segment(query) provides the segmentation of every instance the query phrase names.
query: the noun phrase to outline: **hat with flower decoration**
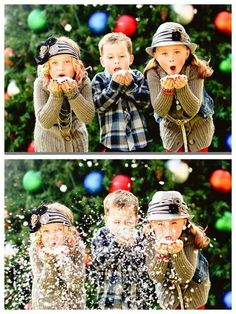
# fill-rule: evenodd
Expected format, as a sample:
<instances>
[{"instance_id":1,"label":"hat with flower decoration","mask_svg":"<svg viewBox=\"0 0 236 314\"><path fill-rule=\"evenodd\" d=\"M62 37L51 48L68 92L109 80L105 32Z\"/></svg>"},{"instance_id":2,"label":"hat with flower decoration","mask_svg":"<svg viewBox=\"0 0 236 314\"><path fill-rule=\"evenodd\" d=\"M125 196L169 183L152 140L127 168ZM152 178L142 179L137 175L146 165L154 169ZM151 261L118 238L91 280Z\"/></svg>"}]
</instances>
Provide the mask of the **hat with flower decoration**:
<instances>
[{"instance_id":1,"label":"hat with flower decoration","mask_svg":"<svg viewBox=\"0 0 236 314\"><path fill-rule=\"evenodd\" d=\"M184 202L183 197L178 191L159 191L154 194L154 195L150 203L148 208L147 217L148 221L157 220L167 220L172 219L189 218L189 219L193 217L193 216L189 214L189 209L186 203Z\"/></svg>"},{"instance_id":2,"label":"hat with flower decoration","mask_svg":"<svg viewBox=\"0 0 236 314\"><path fill-rule=\"evenodd\" d=\"M153 56L153 49L157 47L176 45L184 45L188 47L191 51L193 54L197 48L197 44L191 42L190 38L185 29L181 24L173 22L167 22L160 25L157 30L153 37L152 43L150 47L148 47L145 49L148 54L152 56Z\"/></svg>"}]
</instances>

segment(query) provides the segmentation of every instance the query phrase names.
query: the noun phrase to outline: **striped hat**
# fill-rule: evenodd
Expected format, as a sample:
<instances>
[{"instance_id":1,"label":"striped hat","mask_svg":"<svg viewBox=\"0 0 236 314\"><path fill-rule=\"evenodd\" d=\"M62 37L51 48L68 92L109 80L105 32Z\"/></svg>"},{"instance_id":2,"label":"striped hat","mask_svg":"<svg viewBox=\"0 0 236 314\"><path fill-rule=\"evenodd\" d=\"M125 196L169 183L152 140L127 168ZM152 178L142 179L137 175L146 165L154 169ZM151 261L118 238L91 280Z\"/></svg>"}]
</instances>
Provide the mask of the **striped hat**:
<instances>
[{"instance_id":1,"label":"striped hat","mask_svg":"<svg viewBox=\"0 0 236 314\"><path fill-rule=\"evenodd\" d=\"M38 65L41 65L47 62L51 56L52 57L58 55L66 54L71 56L78 60L80 59L79 53L73 46L66 42L58 39L54 37L49 37L48 39L43 42L41 42L39 46L37 48L37 56L35 59Z\"/></svg>"},{"instance_id":2,"label":"striped hat","mask_svg":"<svg viewBox=\"0 0 236 314\"><path fill-rule=\"evenodd\" d=\"M35 209L33 209L30 221L29 228L29 232L33 233L39 230L42 225L50 224L55 223L61 223L67 226L72 226L71 222L67 216L60 211L55 208L50 208L44 205L43 205Z\"/></svg>"},{"instance_id":3,"label":"striped hat","mask_svg":"<svg viewBox=\"0 0 236 314\"><path fill-rule=\"evenodd\" d=\"M189 36L186 32L183 26L180 24L172 22L167 22L160 25L157 30L153 37L152 43L150 47L148 47L145 49L148 54L152 56L153 56L153 48L158 47L164 46L179 45L184 45L188 47L191 51L193 54L198 46L194 43L191 43L190 37Z\"/></svg>"},{"instance_id":4,"label":"striped hat","mask_svg":"<svg viewBox=\"0 0 236 314\"><path fill-rule=\"evenodd\" d=\"M147 215L147 217L148 221L159 220L177 219L184 218L192 218L193 216L188 213L188 207L184 201L182 196L179 192L175 191L159 191L154 194L154 195L151 202L149 204Z\"/></svg>"}]
</instances>

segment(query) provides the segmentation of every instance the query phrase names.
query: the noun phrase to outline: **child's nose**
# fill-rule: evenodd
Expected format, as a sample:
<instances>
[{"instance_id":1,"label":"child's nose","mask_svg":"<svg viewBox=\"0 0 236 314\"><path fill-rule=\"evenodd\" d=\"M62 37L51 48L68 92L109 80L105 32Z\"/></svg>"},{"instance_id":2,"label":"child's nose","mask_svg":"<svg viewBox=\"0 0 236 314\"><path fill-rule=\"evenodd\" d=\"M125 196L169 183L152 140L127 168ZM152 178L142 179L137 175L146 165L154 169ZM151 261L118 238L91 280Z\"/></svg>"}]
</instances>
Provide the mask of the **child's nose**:
<instances>
[{"instance_id":1,"label":"child's nose","mask_svg":"<svg viewBox=\"0 0 236 314\"><path fill-rule=\"evenodd\" d=\"M115 58L114 60L115 64L118 64L119 62L119 58Z\"/></svg>"}]
</instances>

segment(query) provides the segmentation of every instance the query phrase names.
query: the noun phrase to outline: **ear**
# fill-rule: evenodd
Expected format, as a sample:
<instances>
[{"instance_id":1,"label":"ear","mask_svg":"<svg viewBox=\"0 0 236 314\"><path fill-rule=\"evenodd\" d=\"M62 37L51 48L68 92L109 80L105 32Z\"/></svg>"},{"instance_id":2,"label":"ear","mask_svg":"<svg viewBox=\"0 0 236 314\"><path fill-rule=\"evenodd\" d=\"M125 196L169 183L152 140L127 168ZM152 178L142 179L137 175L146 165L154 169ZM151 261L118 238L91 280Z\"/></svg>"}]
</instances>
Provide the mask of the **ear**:
<instances>
[{"instance_id":1,"label":"ear","mask_svg":"<svg viewBox=\"0 0 236 314\"><path fill-rule=\"evenodd\" d=\"M189 56L191 51L189 50L191 49L187 48L186 53L186 60L187 60Z\"/></svg>"},{"instance_id":2,"label":"ear","mask_svg":"<svg viewBox=\"0 0 236 314\"><path fill-rule=\"evenodd\" d=\"M103 57L101 56L100 58L100 62L103 67L105 67L104 64Z\"/></svg>"},{"instance_id":3,"label":"ear","mask_svg":"<svg viewBox=\"0 0 236 314\"><path fill-rule=\"evenodd\" d=\"M129 65L132 65L134 60L134 55L132 53L130 56L130 60Z\"/></svg>"}]
</instances>

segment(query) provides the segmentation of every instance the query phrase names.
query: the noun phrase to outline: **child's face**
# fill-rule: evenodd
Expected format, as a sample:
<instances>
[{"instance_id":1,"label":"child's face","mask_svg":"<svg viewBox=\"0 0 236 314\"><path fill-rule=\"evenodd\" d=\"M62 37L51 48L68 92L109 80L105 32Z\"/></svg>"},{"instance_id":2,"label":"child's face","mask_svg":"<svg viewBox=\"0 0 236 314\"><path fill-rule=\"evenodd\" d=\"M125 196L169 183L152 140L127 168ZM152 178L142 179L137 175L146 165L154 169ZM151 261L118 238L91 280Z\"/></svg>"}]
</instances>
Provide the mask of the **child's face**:
<instances>
[{"instance_id":1,"label":"child's face","mask_svg":"<svg viewBox=\"0 0 236 314\"><path fill-rule=\"evenodd\" d=\"M169 46L157 47L153 55L163 69L168 75L179 74L183 67L190 53L190 50L184 45L173 45Z\"/></svg>"},{"instance_id":2,"label":"child's face","mask_svg":"<svg viewBox=\"0 0 236 314\"><path fill-rule=\"evenodd\" d=\"M65 76L72 78L74 77L75 72L74 67L72 61L72 57L68 55L64 54L60 55L54 56L49 59L49 72L50 76L54 79Z\"/></svg>"},{"instance_id":3,"label":"child's face","mask_svg":"<svg viewBox=\"0 0 236 314\"><path fill-rule=\"evenodd\" d=\"M105 218L105 221L106 225L114 235L117 235L121 233L119 232L124 232L131 233L133 232L138 221L138 220L133 207L125 207L121 208L115 207L111 207Z\"/></svg>"},{"instance_id":4,"label":"child's face","mask_svg":"<svg viewBox=\"0 0 236 314\"><path fill-rule=\"evenodd\" d=\"M56 248L54 247L65 245L66 239L66 232L68 227L63 225L62 223L51 223L53 224L49 224L41 226L42 242L43 246L51 249Z\"/></svg>"},{"instance_id":5,"label":"child's face","mask_svg":"<svg viewBox=\"0 0 236 314\"><path fill-rule=\"evenodd\" d=\"M112 43L114 44L106 43L103 47L103 53L101 57L100 56L100 61L102 65L108 72L108 73L112 75L114 73L119 70L128 70L130 65L133 63L133 59L134 59L133 55L129 53L126 42L121 42L119 43Z\"/></svg>"},{"instance_id":6,"label":"child's face","mask_svg":"<svg viewBox=\"0 0 236 314\"><path fill-rule=\"evenodd\" d=\"M151 226L155 233L156 237L160 242L160 240L167 241L173 241L179 239L180 236L186 223L186 219L180 219L160 220L156 221L152 221L150 222Z\"/></svg>"}]
</instances>

